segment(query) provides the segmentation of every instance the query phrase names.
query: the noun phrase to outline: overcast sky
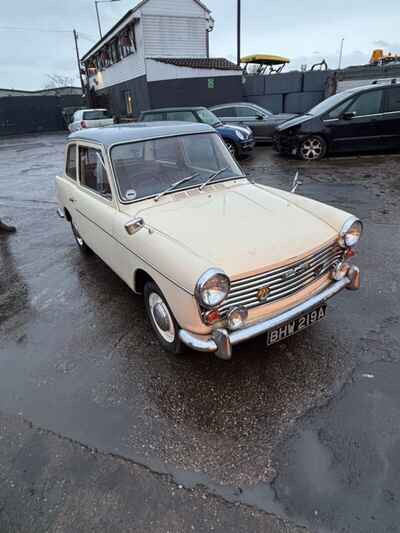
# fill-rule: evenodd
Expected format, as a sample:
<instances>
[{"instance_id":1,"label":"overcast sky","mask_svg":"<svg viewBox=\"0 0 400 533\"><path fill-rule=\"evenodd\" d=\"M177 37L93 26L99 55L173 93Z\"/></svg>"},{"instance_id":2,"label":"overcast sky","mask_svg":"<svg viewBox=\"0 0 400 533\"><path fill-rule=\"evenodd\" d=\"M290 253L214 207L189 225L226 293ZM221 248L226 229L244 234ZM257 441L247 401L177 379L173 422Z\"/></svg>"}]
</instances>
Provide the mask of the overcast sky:
<instances>
[{"instance_id":1,"label":"overcast sky","mask_svg":"<svg viewBox=\"0 0 400 533\"><path fill-rule=\"evenodd\" d=\"M279 2L267 0L242 0L243 12L242 55L253 53L274 53L291 58L290 68L299 68L301 64L311 65L325 57L331 68L337 67L340 39L345 37L343 66L368 62L372 49L382 47L400 54L400 9L399 0L382 0L377 4L363 0L340 0L320 2L313 0L288 0ZM0 88L40 89L47 83L46 74L53 74L76 77L74 83L78 84L72 28L76 28L80 35L79 43L81 55L94 44L98 37L94 0L1 0L0 33ZM211 37L211 55L235 60L236 54L235 18L236 0L205 0L215 19L215 29ZM104 32L121 17L125 12L138 3L137 0L121 0L116 2L99 4ZM10 29L4 28L35 28L45 30L70 30L72 33L51 33Z\"/></svg>"}]
</instances>

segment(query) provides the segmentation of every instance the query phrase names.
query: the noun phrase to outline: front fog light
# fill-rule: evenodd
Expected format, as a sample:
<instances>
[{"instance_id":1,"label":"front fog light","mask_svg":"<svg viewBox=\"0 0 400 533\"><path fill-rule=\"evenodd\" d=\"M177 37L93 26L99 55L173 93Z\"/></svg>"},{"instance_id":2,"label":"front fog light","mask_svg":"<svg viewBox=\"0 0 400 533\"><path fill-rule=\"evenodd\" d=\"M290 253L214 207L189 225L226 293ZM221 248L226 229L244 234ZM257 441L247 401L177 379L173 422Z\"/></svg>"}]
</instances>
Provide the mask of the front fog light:
<instances>
[{"instance_id":1,"label":"front fog light","mask_svg":"<svg viewBox=\"0 0 400 533\"><path fill-rule=\"evenodd\" d=\"M331 271L331 278L336 281L339 281L345 278L345 276L348 274L350 267L349 263L341 262L333 266L332 270Z\"/></svg>"},{"instance_id":2,"label":"front fog light","mask_svg":"<svg viewBox=\"0 0 400 533\"><path fill-rule=\"evenodd\" d=\"M227 318L227 322L229 329L234 330L239 329L243 327L248 317L248 310L243 307L236 307L229 311Z\"/></svg>"}]
</instances>

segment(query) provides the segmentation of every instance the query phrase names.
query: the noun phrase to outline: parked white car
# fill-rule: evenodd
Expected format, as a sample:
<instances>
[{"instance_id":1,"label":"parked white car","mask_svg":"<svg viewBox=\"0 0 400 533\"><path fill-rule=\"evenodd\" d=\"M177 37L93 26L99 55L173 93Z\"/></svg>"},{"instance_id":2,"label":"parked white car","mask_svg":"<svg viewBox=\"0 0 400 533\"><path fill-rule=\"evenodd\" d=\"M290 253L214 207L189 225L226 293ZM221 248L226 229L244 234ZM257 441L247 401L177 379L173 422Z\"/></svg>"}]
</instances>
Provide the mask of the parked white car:
<instances>
[{"instance_id":1,"label":"parked white car","mask_svg":"<svg viewBox=\"0 0 400 533\"><path fill-rule=\"evenodd\" d=\"M109 126L114 124L114 118L107 109L82 109L84 110L79 110L74 113L72 120L68 127L70 132L74 132L82 129L102 127Z\"/></svg>"},{"instance_id":2,"label":"parked white car","mask_svg":"<svg viewBox=\"0 0 400 533\"><path fill-rule=\"evenodd\" d=\"M146 310L153 329L162 346L170 352L181 353L186 345L202 352L212 352L224 359L231 358L232 346L263 333L267 345L272 344L304 329L326 316L326 301L344 288L357 289L360 283L359 269L349 263L362 232L362 223L353 215L310 199L249 181L239 167L214 129L205 124L153 122L107 128L83 130L70 135L66 147L64 172L56 178L59 214L70 223L77 243L82 252L93 250L121 277L134 292L144 295Z\"/></svg>"}]
</instances>

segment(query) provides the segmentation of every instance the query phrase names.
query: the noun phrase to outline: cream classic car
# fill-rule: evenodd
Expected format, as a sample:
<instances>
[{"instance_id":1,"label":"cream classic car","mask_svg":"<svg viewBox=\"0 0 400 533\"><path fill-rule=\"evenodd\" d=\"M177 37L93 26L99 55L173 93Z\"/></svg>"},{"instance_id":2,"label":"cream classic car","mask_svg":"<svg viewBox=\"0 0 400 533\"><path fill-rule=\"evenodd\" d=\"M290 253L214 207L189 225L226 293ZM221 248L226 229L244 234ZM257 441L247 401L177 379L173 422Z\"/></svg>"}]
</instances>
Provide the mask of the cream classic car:
<instances>
[{"instance_id":1,"label":"cream classic car","mask_svg":"<svg viewBox=\"0 0 400 533\"><path fill-rule=\"evenodd\" d=\"M185 346L204 352L214 352L219 358L230 359L233 345L265 333L265 344L270 345L304 329L326 316L326 301L344 288L357 289L360 283L359 269L349 263L362 232L362 223L351 214L300 196L249 181L213 129L205 124L153 122L80 131L69 136L66 147L64 173L56 178L59 214L71 224L73 235L82 252L93 251L117 273L135 293L143 294L148 318L161 345L173 354L182 352Z\"/></svg>"}]
</instances>

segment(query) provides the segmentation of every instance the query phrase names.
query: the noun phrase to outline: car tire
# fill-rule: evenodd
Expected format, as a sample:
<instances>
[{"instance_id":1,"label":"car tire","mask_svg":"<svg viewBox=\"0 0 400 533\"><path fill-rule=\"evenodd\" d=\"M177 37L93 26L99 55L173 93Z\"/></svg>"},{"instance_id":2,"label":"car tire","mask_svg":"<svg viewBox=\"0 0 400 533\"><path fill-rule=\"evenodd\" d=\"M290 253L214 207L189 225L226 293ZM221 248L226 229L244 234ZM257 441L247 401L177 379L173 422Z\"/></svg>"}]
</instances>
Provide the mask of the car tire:
<instances>
[{"instance_id":1,"label":"car tire","mask_svg":"<svg viewBox=\"0 0 400 533\"><path fill-rule=\"evenodd\" d=\"M74 238L81 252L85 254L90 254L91 250L86 244L82 238L80 234L73 221L71 219L71 227Z\"/></svg>"},{"instance_id":2,"label":"car tire","mask_svg":"<svg viewBox=\"0 0 400 533\"><path fill-rule=\"evenodd\" d=\"M184 353L184 346L179 336L179 326L166 300L159 287L153 282L148 281L144 287L144 297L147 316L161 346L170 353L177 355Z\"/></svg>"},{"instance_id":3,"label":"car tire","mask_svg":"<svg viewBox=\"0 0 400 533\"><path fill-rule=\"evenodd\" d=\"M298 150L298 154L299 158L305 161L315 161L321 159L326 155L327 149L327 144L325 140L321 136L317 135L309 136L300 143Z\"/></svg>"},{"instance_id":4,"label":"car tire","mask_svg":"<svg viewBox=\"0 0 400 533\"><path fill-rule=\"evenodd\" d=\"M238 159L238 152L237 148L233 142L229 140L225 140L226 148L227 146L228 150L232 156L236 159Z\"/></svg>"}]
</instances>

